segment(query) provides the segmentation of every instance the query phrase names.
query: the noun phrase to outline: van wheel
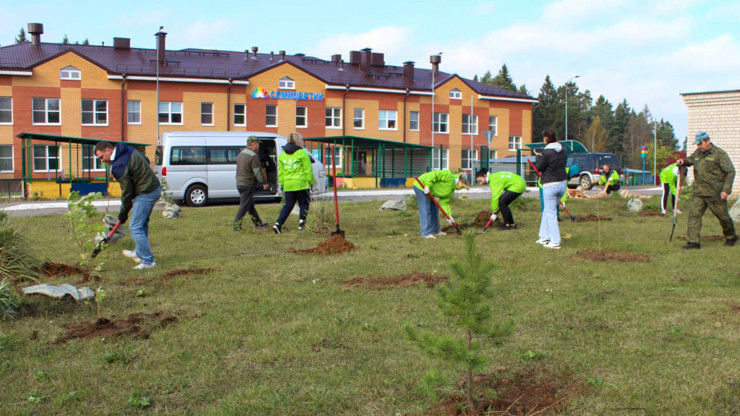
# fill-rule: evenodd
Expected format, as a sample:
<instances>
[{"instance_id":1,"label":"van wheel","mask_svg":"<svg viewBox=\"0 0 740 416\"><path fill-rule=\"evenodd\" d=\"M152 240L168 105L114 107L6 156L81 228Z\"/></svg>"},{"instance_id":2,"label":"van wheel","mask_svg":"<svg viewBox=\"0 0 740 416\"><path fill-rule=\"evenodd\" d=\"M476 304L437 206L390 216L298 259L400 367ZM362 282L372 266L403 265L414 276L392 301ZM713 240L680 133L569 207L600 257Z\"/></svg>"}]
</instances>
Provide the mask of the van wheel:
<instances>
[{"instance_id":1,"label":"van wheel","mask_svg":"<svg viewBox=\"0 0 740 416\"><path fill-rule=\"evenodd\" d=\"M207 188L203 185L191 185L187 190L185 196L185 201L189 206L194 207L201 207L205 205L207 201Z\"/></svg>"},{"instance_id":2,"label":"van wheel","mask_svg":"<svg viewBox=\"0 0 740 416\"><path fill-rule=\"evenodd\" d=\"M580 179L580 185L583 190L589 190L593 187L593 183L588 175L582 175Z\"/></svg>"}]
</instances>

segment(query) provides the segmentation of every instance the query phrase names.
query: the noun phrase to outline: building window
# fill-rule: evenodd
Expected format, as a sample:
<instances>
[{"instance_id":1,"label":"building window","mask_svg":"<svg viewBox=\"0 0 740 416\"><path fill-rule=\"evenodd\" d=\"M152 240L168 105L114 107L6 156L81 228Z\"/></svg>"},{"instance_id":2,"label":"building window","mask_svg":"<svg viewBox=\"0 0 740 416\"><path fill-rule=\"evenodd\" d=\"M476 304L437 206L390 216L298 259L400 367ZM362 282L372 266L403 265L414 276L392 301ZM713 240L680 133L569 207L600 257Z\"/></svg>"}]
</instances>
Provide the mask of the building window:
<instances>
[{"instance_id":1,"label":"building window","mask_svg":"<svg viewBox=\"0 0 740 416\"><path fill-rule=\"evenodd\" d=\"M520 136L509 136L509 151L515 151L521 148L522 141Z\"/></svg>"},{"instance_id":2,"label":"building window","mask_svg":"<svg viewBox=\"0 0 740 416\"><path fill-rule=\"evenodd\" d=\"M101 171L105 170L103 164L100 159L95 156L94 151L94 145L82 145L82 171Z\"/></svg>"},{"instance_id":3,"label":"building window","mask_svg":"<svg viewBox=\"0 0 740 416\"><path fill-rule=\"evenodd\" d=\"M397 125L396 123L397 119L397 112L394 110L379 110L379 130L397 130Z\"/></svg>"},{"instance_id":4,"label":"building window","mask_svg":"<svg viewBox=\"0 0 740 416\"><path fill-rule=\"evenodd\" d=\"M128 124L141 124L141 101L130 100L127 104L127 118Z\"/></svg>"},{"instance_id":5,"label":"building window","mask_svg":"<svg viewBox=\"0 0 740 416\"><path fill-rule=\"evenodd\" d=\"M13 145L0 145L0 172L13 172Z\"/></svg>"},{"instance_id":6,"label":"building window","mask_svg":"<svg viewBox=\"0 0 740 416\"><path fill-rule=\"evenodd\" d=\"M449 98L452 99L460 100L462 99L462 95L461 91L455 88L455 89L450 90L449 94Z\"/></svg>"},{"instance_id":7,"label":"building window","mask_svg":"<svg viewBox=\"0 0 740 416\"><path fill-rule=\"evenodd\" d=\"M296 127L306 127L308 126L307 119L307 107L303 106L297 106L296 109Z\"/></svg>"},{"instance_id":8,"label":"building window","mask_svg":"<svg viewBox=\"0 0 740 416\"><path fill-rule=\"evenodd\" d=\"M180 102L159 102L159 115L158 119L160 124L172 124L183 125L183 104Z\"/></svg>"},{"instance_id":9,"label":"building window","mask_svg":"<svg viewBox=\"0 0 740 416\"><path fill-rule=\"evenodd\" d=\"M353 123L353 127L356 129L364 129L364 116L365 114L364 109L360 108L355 108L354 111Z\"/></svg>"},{"instance_id":10,"label":"building window","mask_svg":"<svg viewBox=\"0 0 740 416\"><path fill-rule=\"evenodd\" d=\"M277 106L275 105L267 105L266 108L266 116L265 125L268 127L277 127L278 125Z\"/></svg>"},{"instance_id":11,"label":"building window","mask_svg":"<svg viewBox=\"0 0 740 416\"><path fill-rule=\"evenodd\" d=\"M492 160L497 159L497 150L495 150L489 149L489 159Z\"/></svg>"},{"instance_id":12,"label":"building window","mask_svg":"<svg viewBox=\"0 0 740 416\"><path fill-rule=\"evenodd\" d=\"M201 124L205 126L214 126L214 107L213 103L207 102L201 102Z\"/></svg>"},{"instance_id":13,"label":"building window","mask_svg":"<svg viewBox=\"0 0 740 416\"><path fill-rule=\"evenodd\" d=\"M463 114L462 117L462 134L478 134L478 120L477 115Z\"/></svg>"},{"instance_id":14,"label":"building window","mask_svg":"<svg viewBox=\"0 0 740 416\"><path fill-rule=\"evenodd\" d=\"M246 104L234 104L234 112L233 110L234 124L236 126L246 126Z\"/></svg>"},{"instance_id":15,"label":"building window","mask_svg":"<svg viewBox=\"0 0 740 416\"><path fill-rule=\"evenodd\" d=\"M41 145L35 145L33 149L33 168L34 172L47 172L54 171L59 169L59 146Z\"/></svg>"},{"instance_id":16,"label":"building window","mask_svg":"<svg viewBox=\"0 0 740 416\"><path fill-rule=\"evenodd\" d=\"M433 152L433 169L437 170L438 169L449 169L449 149L443 149L435 148ZM441 161L440 159L441 156Z\"/></svg>"},{"instance_id":17,"label":"building window","mask_svg":"<svg viewBox=\"0 0 740 416\"><path fill-rule=\"evenodd\" d=\"M491 134L493 138L493 136L497 136L497 116L489 116L489 123L488 130L492 132Z\"/></svg>"},{"instance_id":18,"label":"building window","mask_svg":"<svg viewBox=\"0 0 740 416\"><path fill-rule=\"evenodd\" d=\"M325 126L329 128L341 128L342 124L341 119L341 108L327 107L325 114L326 114L325 119Z\"/></svg>"},{"instance_id":19,"label":"building window","mask_svg":"<svg viewBox=\"0 0 740 416\"><path fill-rule=\"evenodd\" d=\"M463 170L472 170L477 160L477 150L463 149L461 151L461 166Z\"/></svg>"},{"instance_id":20,"label":"building window","mask_svg":"<svg viewBox=\"0 0 740 416\"><path fill-rule=\"evenodd\" d=\"M448 133L448 123L449 113L439 113L435 112L433 119L433 131L436 133Z\"/></svg>"},{"instance_id":21,"label":"building window","mask_svg":"<svg viewBox=\"0 0 740 416\"><path fill-rule=\"evenodd\" d=\"M285 77L281 79L280 78L278 88L281 89L295 89L295 83L292 79L288 77Z\"/></svg>"},{"instance_id":22,"label":"building window","mask_svg":"<svg viewBox=\"0 0 740 416\"><path fill-rule=\"evenodd\" d=\"M12 116L12 97L0 97L0 124L12 124L13 121Z\"/></svg>"},{"instance_id":23,"label":"building window","mask_svg":"<svg viewBox=\"0 0 740 416\"><path fill-rule=\"evenodd\" d=\"M411 111L409 114L409 130L412 131L419 131L419 112L417 111Z\"/></svg>"},{"instance_id":24,"label":"building window","mask_svg":"<svg viewBox=\"0 0 740 416\"><path fill-rule=\"evenodd\" d=\"M342 168L342 164L343 156L342 148L333 145L334 153L331 147L325 149L325 165L328 169L332 169L332 152L336 157L336 168L338 169Z\"/></svg>"},{"instance_id":25,"label":"building window","mask_svg":"<svg viewBox=\"0 0 740 416\"><path fill-rule=\"evenodd\" d=\"M72 66L67 66L60 71L60 79L65 80L81 80L81 71Z\"/></svg>"},{"instance_id":26,"label":"building window","mask_svg":"<svg viewBox=\"0 0 740 416\"><path fill-rule=\"evenodd\" d=\"M33 124L45 124L60 125L61 123L60 99L56 98L33 98L32 102L33 118Z\"/></svg>"},{"instance_id":27,"label":"building window","mask_svg":"<svg viewBox=\"0 0 740 416\"><path fill-rule=\"evenodd\" d=\"M81 113L82 125L108 125L108 113L107 100L101 100L83 99L82 102Z\"/></svg>"}]
</instances>

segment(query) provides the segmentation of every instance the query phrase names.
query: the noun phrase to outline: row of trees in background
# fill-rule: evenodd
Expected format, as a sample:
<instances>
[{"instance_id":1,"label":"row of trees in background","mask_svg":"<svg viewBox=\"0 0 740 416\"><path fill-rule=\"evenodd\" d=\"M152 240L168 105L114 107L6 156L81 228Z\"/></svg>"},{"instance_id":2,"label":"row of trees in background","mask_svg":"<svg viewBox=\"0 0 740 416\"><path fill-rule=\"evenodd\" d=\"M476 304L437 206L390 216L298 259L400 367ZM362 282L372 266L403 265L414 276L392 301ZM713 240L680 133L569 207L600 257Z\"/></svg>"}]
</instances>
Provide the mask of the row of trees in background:
<instances>
[{"instance_id":1,"label":"row of trees in background","mask_svg":"<svg viewBox=\"0 0 740 416\"><path fill-rule=\"evenodd\" d=\"M624 157L625 165L634 168L641 166L641 146L648 146L650 150L650 160L652 160L655 134L657 134L657 154L659 165L678 150L678 142L671 123L662 119L658 120L654 119L647 106L637 113L624 98L616 107L601 94L594 102L590 90L581 91L575 82L571 81L556 87L547 74L537 97L539 101L533 108L533 141L542 141L541 132L547 129L553 129L560 139L578 140L592 152L611 152ZM489 70L480 79L473 77L476 81L512 91L530 95L525 85L516 87L505 63L494 77ZM568 106L568 132L565 132L565 111L566 90Z\"/></svg>"},{"instance_id":2,"label":"row of trees in background","mask_svg":"<svg viewBox=\"0 0 740 416\"><path fill-rule=\"evenodd\" d=\"M18 44L26 42L30 42L24 29L25 28L21 28L18 35L17 35L15 39L15 43ZM83 42L75 41L75 44L89 45L90 43L88 39L86 38ZM65 33L63 40L62 39L62 44L69 44L70 42L66 34Z\"/></svg>"}]
</instances>

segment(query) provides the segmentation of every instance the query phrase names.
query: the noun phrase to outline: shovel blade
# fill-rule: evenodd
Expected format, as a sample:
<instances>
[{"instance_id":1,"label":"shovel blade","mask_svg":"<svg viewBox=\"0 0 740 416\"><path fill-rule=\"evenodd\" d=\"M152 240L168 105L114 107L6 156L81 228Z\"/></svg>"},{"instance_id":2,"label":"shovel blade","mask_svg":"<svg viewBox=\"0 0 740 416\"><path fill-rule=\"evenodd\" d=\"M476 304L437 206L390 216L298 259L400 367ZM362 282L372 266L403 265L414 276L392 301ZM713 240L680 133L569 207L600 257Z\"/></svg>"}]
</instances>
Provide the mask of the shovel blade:
<instances>
[{"instance_id":1,"label":"shovel blade","mask_svg":"<svg viewBox=\"0 0 740 416\"><path fill-rule=\"evenodd\" d=\"M339 227L337 227L336 231L331 232L330 236L338 235L342 237L343 238L345 237L345 233L344 231L339 229Z\"/></svg>"}]
</instances>

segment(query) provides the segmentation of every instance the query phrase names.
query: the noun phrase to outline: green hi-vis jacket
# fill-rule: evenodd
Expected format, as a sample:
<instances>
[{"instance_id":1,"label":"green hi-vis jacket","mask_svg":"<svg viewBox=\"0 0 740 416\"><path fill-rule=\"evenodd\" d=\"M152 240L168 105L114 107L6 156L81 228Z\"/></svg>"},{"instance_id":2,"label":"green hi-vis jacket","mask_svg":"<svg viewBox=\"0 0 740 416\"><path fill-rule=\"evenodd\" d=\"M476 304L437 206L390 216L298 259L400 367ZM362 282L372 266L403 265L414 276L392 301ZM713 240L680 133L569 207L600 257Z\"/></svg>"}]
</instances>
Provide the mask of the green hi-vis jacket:
<instances>
[{"instance_id":1,"label":"green hi-vis jacket","mask_svg":"<svg viewBox=\"0 0 740 416\"><path fill-rule=\"evenodd\" d=\"M491 190L491 208L494 213L499 209L499 198L505 191L509 191L519 193L523 193L526 189L526 181L520 176L510 172L498 172L489 175L489 186Z\"/></svg>"},{"instance_id":2,"label":"green hi-vis jacket","mask_svg":"<svg viewBox=\"0 0 740 416\"><path fill-rule=\"evenodd\" d=\"M730 195L735 175L735 170L731 160L727 153L723 150L714 145L709 151L703 152L698 149L690 156L685 159L686 166L694 166L694 177L693 194L700 197L718 196L722 191Z\"/></svg>"},{"instance_id":3,"label":"green hi-vis jacket","mask_svg":"<svg viewBox=\"0 0 740 416\"><path fill-rule=\"evenodd\" d=\"M677 183L679 175L677 175L674 171L677 167L677 163L674 163L664 168L659 175L661 183L669 185L669 188L672 195L677 195Z\"/></svg>"},{"instance_id":4,"label":"green hi-vis jacket","mask_svg":"<svg viewBox=\"0 0 740 416\"><path fill-rule=\"evenodd\" d=\"M293 144L289 144L283 147L283 151L278 157L278 175L279 183L284 192L298 191L308 189L315 183L315 179L309 155L305 150Z\"/></svg>"},{"instance_id":5,"label":"green hi-vis jacket","mask_svg":"<svg viewBox=\"0 0 740 416\"><path fill-rule=\"evenodd\" d=\"M430 194L436 198L444 211L451 216L450 199L456 188L456 181L459 176L446 169L442 170L428 172L419 176L419 180L427 187L430 189ZM418 188L423 189L416 180L413 185Z\"/></svg>"},{"instance_id":6,"label":"green hi-vis jacket","mask_svg":"<svg viewBox=\"0 0 740 416\"><path fill-rule=\"evenodd\" d=\"M610 169L610 174L607 182L607 179L604 173L602 172L599 179L598 185L604 185L606 184L611 185L615 185L619 183L619 175L618 173L614 168Z\"/></svg>"}]
</instances>

